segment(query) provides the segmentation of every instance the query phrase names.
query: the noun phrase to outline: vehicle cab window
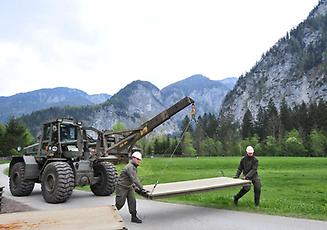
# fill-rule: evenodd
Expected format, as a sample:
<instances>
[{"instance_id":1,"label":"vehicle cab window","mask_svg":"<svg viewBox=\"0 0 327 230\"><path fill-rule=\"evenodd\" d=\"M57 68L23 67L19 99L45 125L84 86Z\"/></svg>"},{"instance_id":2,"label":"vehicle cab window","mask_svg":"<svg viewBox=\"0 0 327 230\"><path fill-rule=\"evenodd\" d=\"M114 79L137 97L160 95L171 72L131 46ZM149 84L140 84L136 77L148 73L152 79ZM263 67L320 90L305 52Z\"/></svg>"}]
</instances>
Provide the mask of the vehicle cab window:
<instances>
[{"instance_id":1,"label":"vehicle cab window","mask_svg":"<svg viewBox=\"0 0 327 230\"><path fill-rule=\"evenodd\" d=\"M77 131L75 126L67 125L61 125L60 130L61 128L60 133L60 140L63 141L69 141L76 140L77 138Z\"/></svg>"}]
</instances>

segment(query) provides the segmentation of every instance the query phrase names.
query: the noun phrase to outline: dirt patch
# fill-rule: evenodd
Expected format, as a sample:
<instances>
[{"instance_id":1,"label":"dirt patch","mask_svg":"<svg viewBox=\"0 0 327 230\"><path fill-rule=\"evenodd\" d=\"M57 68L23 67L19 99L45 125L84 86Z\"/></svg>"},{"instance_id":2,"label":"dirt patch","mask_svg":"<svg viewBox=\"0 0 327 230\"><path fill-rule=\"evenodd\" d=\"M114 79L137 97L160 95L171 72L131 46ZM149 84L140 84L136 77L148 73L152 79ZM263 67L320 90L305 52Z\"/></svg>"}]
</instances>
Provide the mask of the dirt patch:
<instances>
[{"instance_id":1,"label":"dirt patch","mask_svg":"<svg viewBox=\"0 0 327 230\"><path fill-rule=\"evenodd\" d=\"M37 210L29 206L19 202L13 200L5 197L2 198L1 206L1 210L0 214L7 213L19 212L30 211Z\"/></svg>"}]
</instances>

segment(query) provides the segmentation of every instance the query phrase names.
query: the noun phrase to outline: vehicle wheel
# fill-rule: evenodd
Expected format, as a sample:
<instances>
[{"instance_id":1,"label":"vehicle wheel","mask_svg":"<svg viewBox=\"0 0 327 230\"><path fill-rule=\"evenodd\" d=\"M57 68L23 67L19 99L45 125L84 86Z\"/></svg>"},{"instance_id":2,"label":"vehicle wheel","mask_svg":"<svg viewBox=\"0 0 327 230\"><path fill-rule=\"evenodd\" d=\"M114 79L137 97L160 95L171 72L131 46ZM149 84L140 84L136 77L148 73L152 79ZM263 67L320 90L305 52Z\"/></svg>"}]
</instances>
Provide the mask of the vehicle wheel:
<instances>
[{"instance_id":1,"label":"vehicle wheel","mask_svg":"<svg viewBox=\"0 0 327 230\"><path fill-rule=\"evenodd\" d=\"M25 164L22 162L19 162L15 163L10 171L9 187L10 187L11 194L14 196L26 196L30 195L33 190L34 186L35 183L33 181L27 180L24 179L25 173Z\"/></svg>"},{"instance_id":2,"label":"vehicle wheel","mask_svg":"<svg viewBox=\"0 0 327 230\"><path fill-rule=\"evenodd\" d=\"M64 162L52 162L47 165L44 170L42 174L41 185L42 195L45 201L49 203L62 203L69 199L71 195L74 188L74 175L72 169L68 163Z\"/></svg>"},{"instance_id":3,"label":"vehicle wheel","mask_svg":"<svg viewBox=\"0 0 327 230\"><path fill-rule=\"evenodd\" d=\"M111 163L107 162L100 162L100 163L94 166L94 175L95 177L99 177L99 181L95 184L90 186L91 190L95 195L100 196L106 196L110 195L114 192L116 183L117 181L117 175L115 167Z\"/></svg>"}]
</instances>

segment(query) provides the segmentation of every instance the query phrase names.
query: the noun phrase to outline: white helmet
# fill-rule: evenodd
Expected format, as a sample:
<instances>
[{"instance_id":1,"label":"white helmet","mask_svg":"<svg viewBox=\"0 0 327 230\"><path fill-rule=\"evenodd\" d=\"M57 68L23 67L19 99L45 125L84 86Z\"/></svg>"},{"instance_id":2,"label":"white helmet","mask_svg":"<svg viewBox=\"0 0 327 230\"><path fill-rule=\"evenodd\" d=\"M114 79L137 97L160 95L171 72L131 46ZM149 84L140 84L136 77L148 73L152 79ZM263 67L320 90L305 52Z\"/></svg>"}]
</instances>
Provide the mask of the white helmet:
<instances>
[{"instance_id":1,"label":"white helmet","mask_svg":"<svg viewBox=\"0 0 327 230\"><path fill-rule=\"evenodd\" d=\"M140 160L142 160L142 154L138 151L137 151L133 153L132 156L132 157L136 158Z\"/></svg>"},{"instance_id":2,"label":"white helmet","mask_svg":"<svg viewBox=\"0 0 327 230\"><path fill-rule=\"evenodd\" d=\"M254 148L251 146L247 146L246 151L248 153L254 153Z\"/></svg>"}]
</instances>

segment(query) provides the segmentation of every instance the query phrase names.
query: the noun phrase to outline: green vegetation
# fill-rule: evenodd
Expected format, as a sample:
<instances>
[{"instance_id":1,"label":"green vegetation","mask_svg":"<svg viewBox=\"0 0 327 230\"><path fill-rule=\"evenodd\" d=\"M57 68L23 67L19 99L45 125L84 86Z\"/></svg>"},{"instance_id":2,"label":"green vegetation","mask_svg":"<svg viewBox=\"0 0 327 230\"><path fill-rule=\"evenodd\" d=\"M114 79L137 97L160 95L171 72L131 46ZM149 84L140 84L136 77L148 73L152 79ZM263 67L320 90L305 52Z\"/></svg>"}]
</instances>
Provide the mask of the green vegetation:
<instances>
[{"instance_id":1,"label":"green vegetation","mask_svg":"<svg viewBox=\"0 0 327 230\"><path fill-rule=\"evenodd\" d=\"M243 153L247 145L252 145L255 149L256 153L262 156L327 156L327 102L321 101L308 105L303 103L292 108L288 107L286 101L283 100L278 110L271 99L266 108L259 107L257 114L253 116L249 109L245 113L241 125L230 116L222 114L218 118L213 114L205 114L197 118L195 123L192 119L191 125L185 134L180 146L176 149L175 155L194 156L234 156ZM180 140L176 137L162 135L154 138L145 139L139 142L143 149L145 154L152 155L167 155L174 149ZM187 115L182 122L184 124L180 128L180 133L190 121Z\"/></svg>"},{"instance_id":2,"label":"green vegetation","mask_svg":"<svg viewBox=\"0 0 327 230\"><path fill-rule=\"evenodd\" d=\"M32 143L33 141L33 137L29 131L23 123L13 118L11 119L10 119L6 125L4 125L0 123L0 157L3 157L10 156L18 154L16 149L18 148L16 147L24 147Z\"/></svg>"},{"instance_id":3,"label":"green vegetation","mask_svg":"<svg viewBox=\"0 0 327 230\"><path fill-rule=\"evenodd\" d=\"M259 172L262 182L262 189L261 204L259 208L255 208L253 200L253 189L241 199L237 207L234 206L232 200L233 195L239 191L239 187L230 188L216 191L177 196L171 198L161 199L164 201L178 203L182 203L207 207L236 210L278 215L327 220L327 182L327 158L282 157L259 157L260 164L259 168ZM161 183L212 177L220 176L224 175L230 177L234 175L240 159L240 157L201 157L197 158L164 158L144 159L139 170L139 176L143 184L154 184L157 180ZM119 172L124 165L118 165Z\"/></svg>"},{"instance_id":4,"label":"green vegetation","mask_svg":"<svg viewBox=\"0 0 327 230\"><path fill-rule=\"evenodd\" d=\"M126 130L126 125L121 121L117 121L117 122L113 124L112 129L113 131L117 132L121 131Z\"/></svg>"}]
</instances>

